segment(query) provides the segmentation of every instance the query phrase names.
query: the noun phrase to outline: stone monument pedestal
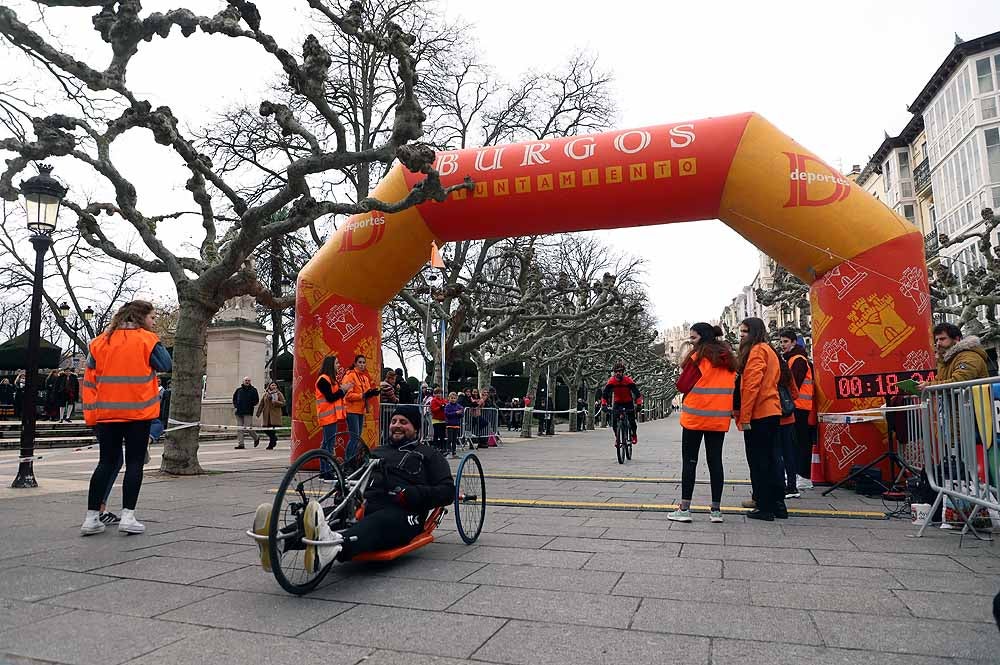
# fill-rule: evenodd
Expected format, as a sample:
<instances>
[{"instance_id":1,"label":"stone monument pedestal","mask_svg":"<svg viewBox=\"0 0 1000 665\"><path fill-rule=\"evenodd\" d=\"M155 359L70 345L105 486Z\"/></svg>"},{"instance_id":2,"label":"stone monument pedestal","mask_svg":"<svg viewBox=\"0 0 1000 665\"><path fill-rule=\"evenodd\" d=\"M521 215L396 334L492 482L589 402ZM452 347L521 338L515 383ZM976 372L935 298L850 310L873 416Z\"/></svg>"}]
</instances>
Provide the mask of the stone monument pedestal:
<instances>
[{"instance_id":1,"label":"stone monument pedestal","mask_svg":"<svg viewBox=\"0 0 1000 665\"><path fill-rule=\"evenodd\" d=\"M201 422L206 424L235 425L236 421L232 404L232 394L242 383L244 377L249 376L259 393L263 395L267 378L265 370L268 331L260 327L255 321L244 319L217 321L207 330L207 348L206 381L201 413Z\"/></svg>"}]
</instances>

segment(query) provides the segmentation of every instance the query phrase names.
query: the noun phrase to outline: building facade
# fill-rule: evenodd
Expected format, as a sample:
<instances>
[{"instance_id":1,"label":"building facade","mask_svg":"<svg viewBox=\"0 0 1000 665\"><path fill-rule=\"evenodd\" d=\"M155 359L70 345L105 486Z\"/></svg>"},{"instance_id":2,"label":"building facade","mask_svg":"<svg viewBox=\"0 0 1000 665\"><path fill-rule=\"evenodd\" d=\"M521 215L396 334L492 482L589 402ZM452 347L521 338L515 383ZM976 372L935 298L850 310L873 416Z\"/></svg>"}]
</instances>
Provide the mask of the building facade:
<instances>
[{"instance_id":1,"label":"building facade","mask_svg":"<svg viewBox=\"0 0 1000 665\"><path fill-rule=\"evenodd\" d=\"M957 39L951 51L908 107L913 116L898 136L887 136L857 176L855 182L920 229L924 236L929 267L942 261L962 282L970 270L987 265L974 239L948 247L940 247L941 236L954 238L982 227L981 209L989 207L1000 211L1000 31L968 41ZM960 297L952 296L948 305L957 305ZM997 349L995 344L990 351L995 358Z\"/></svg>"}]
</instances>

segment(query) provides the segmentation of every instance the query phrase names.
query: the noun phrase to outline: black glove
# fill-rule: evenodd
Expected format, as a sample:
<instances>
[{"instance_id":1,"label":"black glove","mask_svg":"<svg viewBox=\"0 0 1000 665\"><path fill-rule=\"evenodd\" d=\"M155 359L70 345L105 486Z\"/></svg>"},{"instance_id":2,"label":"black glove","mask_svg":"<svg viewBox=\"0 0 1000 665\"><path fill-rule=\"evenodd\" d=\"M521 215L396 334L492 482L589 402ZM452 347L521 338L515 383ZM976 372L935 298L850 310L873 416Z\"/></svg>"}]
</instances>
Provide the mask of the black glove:
<instances>
[{"instance_id":1,"label":"black glove","mask_svg":"<svg viewBox=\"0 0 1000 665\"><path fill-rule=\"evenodd\" d=\"M418 509L421 497L421 491L415 486L404 488L400 486L395 486L392 490L388 492L388 496L399 506L408 512L412 512Z\"/></svg>"},{"instance_id":2,"label":"black glove","mask_svg":"<svg viewBox=\"0 0 1000 665\"><path fill-rule=\"evenodd\" d=\"M380 394L380 388L372 388L364 393L364 398L370 398Z\"/></svg>"}]
</instances>

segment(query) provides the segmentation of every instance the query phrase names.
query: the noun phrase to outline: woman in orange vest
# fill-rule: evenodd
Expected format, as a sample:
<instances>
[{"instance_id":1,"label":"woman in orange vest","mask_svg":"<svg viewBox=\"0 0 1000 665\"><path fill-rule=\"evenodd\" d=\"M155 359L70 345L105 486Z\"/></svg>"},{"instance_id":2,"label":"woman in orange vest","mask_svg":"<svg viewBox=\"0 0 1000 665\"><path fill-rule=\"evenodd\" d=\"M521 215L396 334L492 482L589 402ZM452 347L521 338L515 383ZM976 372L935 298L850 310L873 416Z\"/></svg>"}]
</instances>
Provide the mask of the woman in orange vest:
<instances>
[{"instance_id":1,"label":"woman in orange vest","mask_svg":"<svg viewBox=\"0 0 1000 665\"><path fill-rule=\"evenodd\" d=\"M335 447L338 432L346 421L347 413L344 400L345 394L353 388L353 383L347 382L340 384L337 380L341 367L337 356L329 355L324 358L319 376L315 385L315 392L317 419L323 430L322 449L328 451L331 455L336 456ZM325 459L321 459L321 478L325 481L334 482L334 477L331 473L332 468Z\"/></svg>"},{"instance_id":2,"label":"woman in orange vest","mask_svg":"<svg viewBox=\"0 0 1000 665\"><path fill-rule=\"evenodd\" d=\"M347 426L349 433L349 438L345 453L345 462L350 463L357 454L359 444L364 426L364 417L368 410L368 400L376 396L381 392L378 386L373 387L372 380L367 370L367 358L363 355L357 355L344 378L345 383L353 384L351 389L347 391L344 398L347 412Z\"/></svg>"},{"instance_id":3,"label":"woman in orange vest","mask_svg":"<svg viewBox=\"0 0 1000 665\"><path fill-rule=\"evenodd\" d=\"M146 529L135 517L134 513L143 477L143 465L147 450L151 421L159 417L160 402L157 372L171 371L171 359L153 331L155 320L153 304L145 301L133 301L120 308L113 317L107 329L91 342L83 386L83 410L86 423L94 428L100 451L99 461L90 481L87 512L80 531L85 536L105 531L99 511L109 481L121 466L123 442L126 469L123 482L123 507L119 528L122 533L141 534Z\"/></svg>"},{"instance_id":4,"label":"woman in orange vest","mask_svg":"<svg viewBox=\"0 0 1000 665\"><path fill-rule=\"evenodd\" d=\"M765 325L761 319L753 317L744 320L740 325L740 342L737 366L739 376L734 394L734 413L739 428L743 431L754 499L756 506L746 517L772 522L775 518L787 518L783 483L778 480L780 454L779 425L781 414L780 399L777 391L780 370L777 352L768 344Z\"/></svg>"},{"instance_id":5,"label":"woman in orange vest","mask_svg":"<svg viewBox=\"0 0 1000 665\"><path fill-rule=\"evenodd\" d=\"M706 457L710 474L712 496L710 522L722 523L721 502L724 480L724 472L722 458L724 437L731 425L736 362L730 346L721 339L723 332L718 326L700 322L691 326L689 337L692 347L682 364L683 371L678 383L678 390L684 394L681 412L682 440L682 495L679 509L668 514L668 519L680 522L692 522L690 507L693 494L701 438L705 440Z\"/></svg>"},{"instance_id":6,"label":"woman in orange vest","mask_svg":"<svg viewBox=\"0 0 1000 665\"><path fill-rule=\"evenodd\" d=\"M814 412L814 388L812 367L804 347L798 343L796 331L792 329L784 329L779 334L779 342L785 359L790 369L798 391L792 394L795 398L795 443L797 450L797 479L793 494L798 494L800 489L810 489L814 486L811 480L812 452L814 433L814 424L812 420Z\"/></svg>"}]
</instances>

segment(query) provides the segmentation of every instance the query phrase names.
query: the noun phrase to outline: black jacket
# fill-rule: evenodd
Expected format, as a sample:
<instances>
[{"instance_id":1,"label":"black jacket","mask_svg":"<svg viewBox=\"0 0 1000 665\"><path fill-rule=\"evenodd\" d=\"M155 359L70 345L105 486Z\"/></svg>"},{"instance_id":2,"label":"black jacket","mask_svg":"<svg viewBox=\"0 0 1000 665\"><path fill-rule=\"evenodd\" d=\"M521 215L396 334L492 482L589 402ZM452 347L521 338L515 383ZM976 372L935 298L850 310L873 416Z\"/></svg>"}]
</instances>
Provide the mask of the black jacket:
<instances>
[{"instance_id":1,"label":"black jacket","mask_svg":"<svg viewBox=\"0 0 1000 665\"><path fill-rule=\"evenodd\" d=\"M259 402L259 395L257 389L253 386L246 386L242 385L233 393L233 405L236 410L236 415L253 415L254 409Z\"/></svg>"},{"instance_id":2,"label":"black jacket","mask_svg":"<svg viewBox=\"0 0 1000 665\"><path fill-rule=\"evenodd\" d=\"M400 380L395 386L400 404L410 404L414 403L414 391L405 380Z\"/></svg>"},{"instance_id":3,"label":"black jacket","mask_svg":"<svg viewBox=\"0 0 1000 665\"><path fill-rule=\"evenodd\" d=\"M381 446L372 451L372 456L383 461L374 472L371 485L365 493L366 513L375 512L389 505L398 505L389 492L401 489L405 495L405 510L410 513L422 515L422 519L426 520L427 513L433 508L450 504L454 501L455 487L449 464L440 452L431 446L412 441L397 446L391 443Z\"/></svg>"}]
</instances>

